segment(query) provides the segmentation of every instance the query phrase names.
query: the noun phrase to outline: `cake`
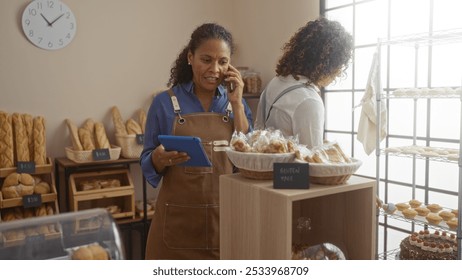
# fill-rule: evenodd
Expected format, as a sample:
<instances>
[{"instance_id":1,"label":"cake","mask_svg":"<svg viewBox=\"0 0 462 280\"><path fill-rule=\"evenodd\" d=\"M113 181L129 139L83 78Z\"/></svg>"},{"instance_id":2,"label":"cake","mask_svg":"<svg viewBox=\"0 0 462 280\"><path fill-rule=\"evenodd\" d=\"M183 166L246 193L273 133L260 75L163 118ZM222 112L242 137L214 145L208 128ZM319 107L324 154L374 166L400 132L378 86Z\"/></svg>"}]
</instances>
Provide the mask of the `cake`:
<instances>
[{"instance_id":1,"label":"cake","mask_svg":"<svg viewBox=\"0 0 462 280\"><path fill-rule=\"evenodd\" d=\"M437 230L432 234L427 230L417 233L415 232L403 239L400 244L400 249L399 258L402 260L457 260L457 240L454 234L449 235L445 232L441 233Z\"/></svg>"}]
</instances>

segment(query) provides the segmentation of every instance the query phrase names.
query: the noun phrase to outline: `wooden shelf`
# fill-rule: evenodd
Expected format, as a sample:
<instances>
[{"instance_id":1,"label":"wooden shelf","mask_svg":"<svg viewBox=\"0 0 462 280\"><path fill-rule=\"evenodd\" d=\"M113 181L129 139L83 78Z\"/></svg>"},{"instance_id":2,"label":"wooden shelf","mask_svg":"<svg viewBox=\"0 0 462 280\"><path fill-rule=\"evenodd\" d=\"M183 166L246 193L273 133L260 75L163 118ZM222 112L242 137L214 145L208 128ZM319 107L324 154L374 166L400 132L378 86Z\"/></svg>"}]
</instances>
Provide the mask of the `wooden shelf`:
<instances>
[{"instance_id":1,"label":"wooden shelf","mask_svg":"<svg viewBox=\"0 0 462 280\"><path fill-rule=\"evenodd\" d=\"M247 179L237 174L220 176L220 250L222 259L291 259L292 243L303 243L314 245L325 242L331 243L342 249L348 259L375 259L376 226L375 205L376 184L373 180L352 176L346 184L334 186L311 185L309 190L289 190L273 189L272 181L263 181ZM311 230L306 233L300 233L296 228L298 217L306 217L311 219Z\"/></svg>"}]
</instances>

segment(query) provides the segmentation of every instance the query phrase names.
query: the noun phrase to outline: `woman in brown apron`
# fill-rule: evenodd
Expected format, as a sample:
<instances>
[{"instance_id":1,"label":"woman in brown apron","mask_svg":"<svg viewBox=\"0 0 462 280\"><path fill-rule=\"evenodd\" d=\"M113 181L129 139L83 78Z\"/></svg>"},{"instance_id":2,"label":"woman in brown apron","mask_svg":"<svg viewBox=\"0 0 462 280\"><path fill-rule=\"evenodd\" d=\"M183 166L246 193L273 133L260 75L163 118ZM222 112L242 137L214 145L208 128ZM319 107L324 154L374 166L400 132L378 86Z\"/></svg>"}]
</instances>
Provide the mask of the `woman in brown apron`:
<instances>
[{"instance_id":1,"label":"woman in brown apron","mask_svg":"<svg viewBox=\"0 0 462 280\"><path fill-rule=\"evenodd\" d=\"M171 75L168 85L173 87L155 97L148 113L148 119L145 130L145 145L140 160L144 175L150 184L157 188L162 178L162 185L158 194L155 212L148 235L146 251L146 259L219 259L219 175L232 173L233 167L224 150L228 145L234 130L248 133L252 122L250 109L242 98L243 82L238 70L229 64L233 48L232 37L227 30L216 24L203 24L192 33L190 42L180 54L171 70ZM179 165L189 159L185 153L174 151L166 151L156 137L161 134L199 137L212 165L211 167L191 167ZM224 88L222 83L232 85L232 90Z\"/></svg>"}]
</instances>

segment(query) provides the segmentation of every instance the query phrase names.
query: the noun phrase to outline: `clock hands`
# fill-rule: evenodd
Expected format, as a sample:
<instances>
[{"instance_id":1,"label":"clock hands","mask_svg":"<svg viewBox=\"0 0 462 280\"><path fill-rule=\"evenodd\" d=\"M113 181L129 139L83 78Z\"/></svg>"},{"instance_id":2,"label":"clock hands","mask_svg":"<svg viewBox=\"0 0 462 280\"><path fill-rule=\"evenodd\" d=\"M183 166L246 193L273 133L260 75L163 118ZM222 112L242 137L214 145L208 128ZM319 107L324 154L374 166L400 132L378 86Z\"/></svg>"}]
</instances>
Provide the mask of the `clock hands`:
<instances>
[{"instance_id":1,"label":"clock hands","mask_svg":"<svg viewBox=\"0 0 462 280\"><path fill-rule=\"evenodd\" d=\"M50 23L51 26L58 20L63 16L64 16L64 13L59 16L54 20Z\"/></svg>"},{"instance_id":2,"label":"clock hands","mask_svg":"<svg viewBox=\"0 0 462 280\"><path fill-rule=\"evenodd\" d=\"M55 22L59 20L63 15L64 17L64 13L59 16L55 19L53 21L49 22L45 16L42 13L40 14L45 21L46 21L48 26L51 27L52 27Z\"/></svg>"},{"instance_id":3,"label":"clock hands","mask_svg":"<svg viewBox=\"0 0 462 280\"><path fill-rule=\"evenodd\" d=\"M51 24L41 12L40 14L45 21L47 22L48 26L52 26L52 22Z\"/></svg>"}]
</instances>

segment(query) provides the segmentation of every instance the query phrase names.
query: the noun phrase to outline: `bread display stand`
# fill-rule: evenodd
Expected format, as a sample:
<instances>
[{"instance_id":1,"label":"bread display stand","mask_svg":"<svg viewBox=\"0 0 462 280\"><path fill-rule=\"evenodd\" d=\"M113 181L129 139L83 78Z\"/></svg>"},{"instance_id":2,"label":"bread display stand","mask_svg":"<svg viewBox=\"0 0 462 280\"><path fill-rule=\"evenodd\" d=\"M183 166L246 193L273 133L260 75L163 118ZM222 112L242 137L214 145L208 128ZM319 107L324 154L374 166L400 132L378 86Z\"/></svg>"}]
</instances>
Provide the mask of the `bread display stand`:
<instances>
[{"instance_id":1,"label":"bread display stand","mask_svg":"<svg viewBox=\"0 0 462 280\"><path fill-rule=\"evenodd\" d=\"M122 241L116 225L114 221L105 209L92 209L76 212L72 212L54 215L14 221L5 223L0 221L0 237L12 231L18 231L27 232L32 229L50 225L54 225L56 229L56 233L52 236L46 236L39 234L26 236L19 242L12 244L6 244L0 240L0 259L5 260L43 260L50 259L59 260L82 259L106 259L117 260L125 258ZM80 220L99 221L94 224L93 230L81 231L77 231L76 228ZM94 247L99 249L92 255L77 254L80 248Z\"/></svg>"},{"instance_id":2,"label":"bread display stand","mask_svg":"<svg viewBox=\"0 0 462 280\"><path fill-rule=\"evenodd\" d=\"M220 249L221 259L291 259L292 244L303 244L316 245L322 243L331 243L339 247L345 254L347 259L371 260L375 258L375 241L376 213L375 202L376 186L375 181L353 175L345 184L327 187L322 185L310 184L310 189L274 189L272 180L256 180L245 178L239 174L220 175ZM302 216L311 220L311 230L303 235L297 228L297 222Z\"/></svg>"},{"instance_id":3,"label":"bread display stand","mask_svg":"<svg viewBox=\"0 0 462 280\"><path fill-rule=\"evenodd\" d=\"M43 165L35 165L35 170L34 174L38 174L51 173L53 170L53 165L52 160L51 158L47 158L47 163ZM6 177L10 174L17 171L17 167L12 167L8 168L0 168L0 178L2 178Z\"/></svg>"},{"instance_id":4,"label":"bread display stand","mask_svg":"<svg viewBox=\"0 0 462 280\"><path fill-rule=\"evenodd\" d=\"M100 208L111 209L116 208L120 211L111 212L114 219L123 218L135 218L135 201L134 197L135 193L134 186L129 170L123 169L119 170L109 170L94 172L77 173L70 175L70 194L69 198L71 211L79 211L92 208ZM94 180L117 180L121 186L87 190L82 190L80 186L85 181L91 181Z\"/></svg>"}]
</instances>

